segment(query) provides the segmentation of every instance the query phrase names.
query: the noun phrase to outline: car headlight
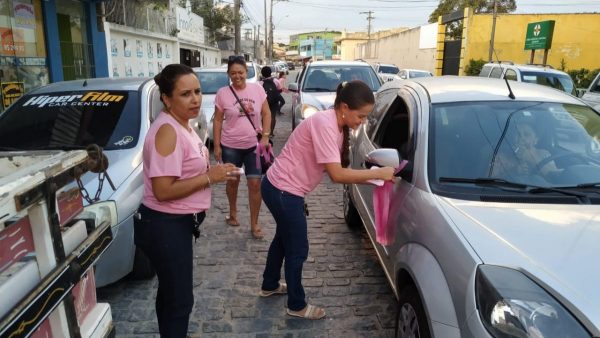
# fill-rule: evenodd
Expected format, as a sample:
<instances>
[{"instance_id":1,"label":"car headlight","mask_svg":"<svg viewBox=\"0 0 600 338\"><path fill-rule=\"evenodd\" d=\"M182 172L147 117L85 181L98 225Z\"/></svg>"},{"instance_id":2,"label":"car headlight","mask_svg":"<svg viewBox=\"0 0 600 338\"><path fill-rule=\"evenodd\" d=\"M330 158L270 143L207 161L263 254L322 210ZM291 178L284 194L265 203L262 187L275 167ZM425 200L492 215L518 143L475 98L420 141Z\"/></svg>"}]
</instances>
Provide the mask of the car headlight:
<instances>
[{"instance_id":1,"label":"car headlight","mask_svg":"<svg viewBox=\"0 0 600 338\"><path fill-rule=\"evenodd\" d=\"M476 277L476 298L478 311L485 327L495 337L509 338L524 337L562 338L581 337L592 337L574 316L547 292L541 287L522 273L513 269L488 265L480 265Z\"/></svg>"},{"instance_id":2,"label":"car headlight","mask_svg":"<svg viewBox=\"0 0 600 338\"><path fill-rule=\"evenodd\" d=\"M305 119L316 113L318 110L317 108L311 105L307 104L303 104L302 107L301 112L301 116Z\"/></svg>"}]
</instances>

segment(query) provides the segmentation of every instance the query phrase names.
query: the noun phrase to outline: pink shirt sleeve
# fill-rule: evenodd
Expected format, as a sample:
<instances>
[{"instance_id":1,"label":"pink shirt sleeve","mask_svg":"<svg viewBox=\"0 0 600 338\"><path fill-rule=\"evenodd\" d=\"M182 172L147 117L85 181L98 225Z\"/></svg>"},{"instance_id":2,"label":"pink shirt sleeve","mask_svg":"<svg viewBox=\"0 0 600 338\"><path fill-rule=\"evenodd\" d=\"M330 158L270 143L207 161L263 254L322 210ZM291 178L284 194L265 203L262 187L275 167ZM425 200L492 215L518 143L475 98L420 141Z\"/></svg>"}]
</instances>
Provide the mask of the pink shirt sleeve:
<instances>
[{"instance_id":1,"label":"pink shirt sleeve","mask_svg":"<svg viewBox=\"0 0 600 338\"><path fill-rule=\"evenodd\" d=\"M216 107L221 111L223 111L224 110L223 106L224 108L223 96L224 96L222 92L224 91L226 87L223 87L218 90L216 94L214 104L215 102L215 107Z\"/></svg>"},{"instance_id":2,"label":"pink shirt sleeve","mask_svg":"<svg viewBox=\"0 0 600 338\"><path fill-rule=\"evenodd\" d=\"M330 163L341 163L341 155L338 143L339 133L338 131L331 128L324 128L321 126L326 125L326 121L320 121L320 119L316 119L312 121L310 130L313 142L312 143L317 163L321 164ZM326 117L323 113L321 117Z\"/></svg>"},{"instance_id":3,"label":"pink shirt sleeve","mask_svg":"<svg viewBox=\"0 0 600 338\"><path fill-rule=\"evenodd\" d=\"M181 164L184 156L183 147L178 145L172 153L167 156L163 156L157 152L155 145L151 145L149 154L149 168L143 168L148 171L148 177L152 178L155 177L172 176L177 177L181 177L182 173L182 168Z\"/></svg>"}]
</instances>

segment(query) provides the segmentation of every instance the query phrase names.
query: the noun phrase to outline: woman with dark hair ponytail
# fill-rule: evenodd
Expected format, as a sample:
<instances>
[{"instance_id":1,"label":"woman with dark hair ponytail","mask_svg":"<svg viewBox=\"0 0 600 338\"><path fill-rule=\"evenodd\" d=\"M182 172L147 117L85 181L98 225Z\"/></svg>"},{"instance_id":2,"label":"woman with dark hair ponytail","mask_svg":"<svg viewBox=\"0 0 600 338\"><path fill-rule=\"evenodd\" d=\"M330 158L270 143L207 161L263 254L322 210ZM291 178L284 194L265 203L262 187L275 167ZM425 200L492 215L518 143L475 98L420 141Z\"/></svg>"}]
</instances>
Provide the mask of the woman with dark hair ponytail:
<instances>
[{"instance_id":1,"label":"woman with dark hair ponytail","mask_svg":"<svg viewBox=\"0 0 600 338\"><path fill-rule=\"evenodd\" d=\"M288 294L287 315L310 319L321 319L326 315L323 309L307 303L301 281L303 264L307 258L309 248L304 198L306 194L315 189L326 172L334 182L347 184L356 183L365 183L371 179L394 180L394 168L387 167L369 170L348 169L349 131L358 127L364 122L374 106L374 97L370 88L360 80L338 84L334 108L316 113L307 119L296 128L262 181L261 190L263 199L276 221L276 232L269 249L261 288L259 295L264 297L279 294ZM286 283L280 282L280 272L285 259L285 277ZM301 162L303 169L297 168Z\"/></svg>"}]
</instances>

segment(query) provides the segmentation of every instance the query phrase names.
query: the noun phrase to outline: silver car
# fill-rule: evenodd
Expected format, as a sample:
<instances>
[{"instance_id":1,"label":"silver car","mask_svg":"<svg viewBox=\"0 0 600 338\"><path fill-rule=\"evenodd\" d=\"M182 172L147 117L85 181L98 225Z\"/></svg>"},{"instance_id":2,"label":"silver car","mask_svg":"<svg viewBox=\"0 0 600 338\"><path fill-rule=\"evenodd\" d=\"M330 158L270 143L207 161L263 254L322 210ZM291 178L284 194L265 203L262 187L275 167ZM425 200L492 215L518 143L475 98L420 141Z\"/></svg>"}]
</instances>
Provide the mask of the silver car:
<instances>
[{"instance_id":1,"label":"silver car","mask_svg":"<svg viewBox=\"0 0 600 338\"><path fill-rule=\"evenodd\" d=\"M346 185L344 191L344 214L349 225L364 225L398 300L397 337L600 337L600 269L595 267L600 258L600 127L600 116L577 98L548 87L524 83L473 77L432 77L386 83L377 93L375 108L365 124L351 134L351 167L358 168L408 161L394 185L387 225L393 229L386 246L378 243L373 202L374 185Z\"/></svg>"},{"instance_id":2,"label":"silver car","mask_svg":"<svg viewBox=\"0 0 600 338\"><path fill-rule=\"evenodd\" d=\"M142 155L144 139L152 121L163 108L158 89L153 80L146 78L123 78L117 79L104 78L59 82L30 91L0 115L0 150L81 149L90 144L97 144L103 148L109 162L108 177L101 180L99 174L87 173L81 179L90 198L116 200L118 220L112 229L114 240L98 262L95 269L96 285L100 287L114 282L131 273L132 277L141 278L153 276L154 272L145 256L133 244L133 220L134 214L141 202L143 194ZM206 140L206 120L201 118L199 134L204 130L202 140ZM101 192L97 193L100 181L102 187Z\"/></svg>"},{"instance_id":3,"label":"silver car","mask_svg":"<svg viewBox=\"0 0 600 338\"><path fill-rule=\"evenodd\" d=\"M383 82L370 65L363 61L314 61L309 63L304 67L294 83L289 83L288 88L292 93L292 127L293 129L306 118L318 111L325 110L333 107L338 84L344 81L359 80L363 81L375 92L378 90Z\"/></svg>"}]
</instances>

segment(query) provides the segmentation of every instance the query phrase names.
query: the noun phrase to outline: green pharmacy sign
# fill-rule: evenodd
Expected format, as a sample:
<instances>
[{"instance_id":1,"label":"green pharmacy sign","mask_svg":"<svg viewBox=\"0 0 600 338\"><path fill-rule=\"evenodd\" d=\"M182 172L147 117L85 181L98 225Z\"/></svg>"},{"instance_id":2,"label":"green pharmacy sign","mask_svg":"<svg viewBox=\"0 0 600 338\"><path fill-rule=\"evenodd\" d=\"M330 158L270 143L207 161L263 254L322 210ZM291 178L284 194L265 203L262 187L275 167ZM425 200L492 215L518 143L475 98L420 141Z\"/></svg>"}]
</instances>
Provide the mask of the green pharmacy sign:
<instances>
[{"instance_id":1,"label":"green pharmacy sign","mask_svg":"<svg viewBox=\"0 0 600 338\"><path fill-rule=\"evenodd\" d=\"M556 21L552 20L547 21L528 23L524 49L526 50L547 49L551 48L553 33L555 22Z\"/></svg>"}]
</instances>

